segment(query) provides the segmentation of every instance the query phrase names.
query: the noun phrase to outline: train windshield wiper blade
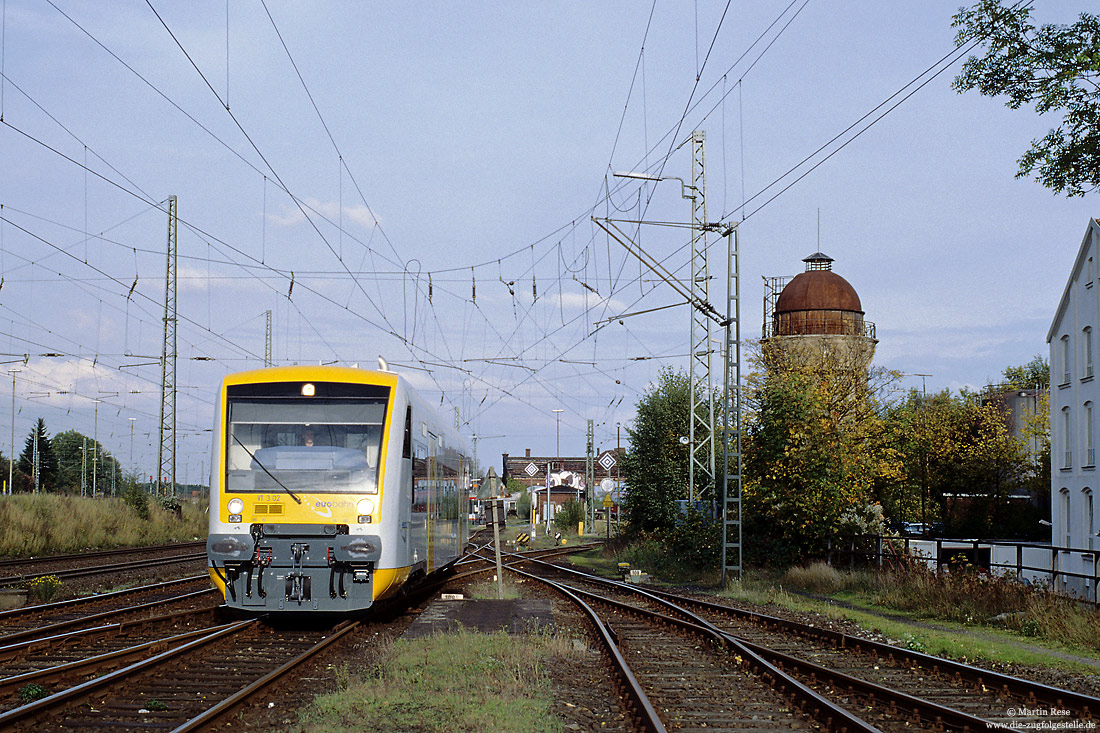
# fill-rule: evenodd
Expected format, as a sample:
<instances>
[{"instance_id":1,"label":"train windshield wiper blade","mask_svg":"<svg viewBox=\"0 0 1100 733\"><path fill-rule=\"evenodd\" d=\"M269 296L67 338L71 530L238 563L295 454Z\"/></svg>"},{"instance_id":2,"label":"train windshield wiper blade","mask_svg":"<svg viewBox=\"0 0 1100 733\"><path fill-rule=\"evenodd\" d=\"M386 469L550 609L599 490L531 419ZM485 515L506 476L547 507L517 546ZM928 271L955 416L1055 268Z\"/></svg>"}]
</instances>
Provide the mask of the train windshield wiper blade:
<instances>
[{"instance_id":1,"label":"train windshield wiper blade","mask_svg":"<svg viewBox=\"0 0 1100 733\"><path fill-rule=\"evenodd\" d=\"M289 494L298 504L302 503L298 496L269 471L257 457L234 435L232 435L233 439L237 442L265 473Z\"/></svg>"}]
</instances>

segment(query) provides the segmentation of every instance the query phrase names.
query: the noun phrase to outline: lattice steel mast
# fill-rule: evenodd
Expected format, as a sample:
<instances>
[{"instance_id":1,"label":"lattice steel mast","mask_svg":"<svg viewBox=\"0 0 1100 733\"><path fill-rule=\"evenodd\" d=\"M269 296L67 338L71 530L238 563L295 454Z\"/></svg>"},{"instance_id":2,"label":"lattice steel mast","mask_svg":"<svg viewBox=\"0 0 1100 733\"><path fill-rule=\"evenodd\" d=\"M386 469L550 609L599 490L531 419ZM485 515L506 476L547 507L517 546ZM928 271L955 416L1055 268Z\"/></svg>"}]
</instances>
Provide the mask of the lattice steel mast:
<instances>
[{"instance_id":1,"label":"lattice steel mast","mask_svg":"<svg viewBox=\"0 0 1100 733\"><path fill-rule=\"evenodd\" d=\"M177 197L173 195L168 198L168 225L164 331L162 355L161 413L158 454L158 474L156 478L156 496L166 495L175 490L176 476L176 396L177 392L176 377L177 339L176 333L177 317L176 281L177 269Z\"/></svg>"},{"instance_id":2,"label":"lattice steel mast","mask_svg":"<svg viewBox=\"0 0 1100 733\"><path fill-rule=\"evenodd\" d=\"M690 327L690 356L689 377L690 387L689 446L690 456L688 501L693 503L703 498L705 492L712 491L715 485L715 414L711 372L711 317L699 308L693 307L689 309ZM706 216L704 131L698 129L692 133L692 194L691 290L694 303L709 303L709 274L707 233L709 229Z\"/></svg>"},{"instance_id":3,"label":"lattice steel mast","mask_svg":"<svg viewBox=\"0 0 1100 733\"><path fill-rule=\"evenodd\" d=\"M727 300L726 304L723 406L725 429L723 433L723 463L721 575L723 586L732 574L738 580L742 578L743 561L742 504L741 375L739 285L739 233L734 225L726 231L728 244L727 253Z\"/></svg>"},{"instance_id":4,"label":"lattice steel mast","mask_svg":"<svg viewBox=\"0 0 1100 733\"><path fill-rule=\"evenodd\" d=\"M273 365L272 354L272 312L270 309L265 311L266 324L265 331L265 346L264 367L270 367Z\"/></svg>"}]
</instances>

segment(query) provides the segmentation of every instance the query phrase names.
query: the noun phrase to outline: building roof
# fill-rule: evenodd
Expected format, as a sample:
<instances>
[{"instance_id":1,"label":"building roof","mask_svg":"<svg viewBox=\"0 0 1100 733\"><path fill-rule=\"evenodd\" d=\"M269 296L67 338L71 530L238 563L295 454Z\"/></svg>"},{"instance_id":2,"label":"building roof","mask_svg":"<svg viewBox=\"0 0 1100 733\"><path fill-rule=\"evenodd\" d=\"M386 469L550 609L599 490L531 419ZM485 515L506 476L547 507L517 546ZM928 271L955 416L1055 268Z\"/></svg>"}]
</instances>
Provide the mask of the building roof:
<instances>
[{"instance_id":1,"label":"building roof","mask_svg":"<svg viewBox=\"0 0 1100 733\"><path fill-rule=\"evenodd\" d=\"M1085 261L1090 246L1090 237L1095 229L1097 237L1100 237L1100 219L1094 219L1090 218L1075 260L1074 266L1071 270L1046 338L1047 343L1051 342L1063 318L1070 299L1072 285L1078 278Z\"/></svg>"},{"instance_id":2,"label":"building roof","mask_svg":"<svg viewBox=\"0 0 1100 733\"><path fill-rule=\"evenodd\" d=\"M776 303L774 313L820 310L845 311L863 313L860 300L855 290L844 278L829 270L810 270L797 275L785 286Z\"/></svg>"}]
</instances>

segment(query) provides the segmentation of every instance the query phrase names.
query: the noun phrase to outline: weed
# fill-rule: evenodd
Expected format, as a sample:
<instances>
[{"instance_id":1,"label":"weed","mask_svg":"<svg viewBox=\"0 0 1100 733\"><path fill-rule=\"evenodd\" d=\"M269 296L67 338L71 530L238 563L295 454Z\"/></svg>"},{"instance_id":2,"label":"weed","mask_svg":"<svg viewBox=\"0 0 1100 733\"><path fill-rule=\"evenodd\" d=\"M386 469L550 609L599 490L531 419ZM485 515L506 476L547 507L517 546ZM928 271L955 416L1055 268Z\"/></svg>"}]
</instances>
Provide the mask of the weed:
<instances>
[{"instance_id":1,"label":"weed","mask_svg":"<svg viewBox=\"0 0 1100 733\"><path fill-rule=\"evenodd\" d=\"M34 683L30 683L21 688L18 693L19 702L27 704L43 698L47 697L51 694L46 688Z\"/></svg>"},{"instance_id":2,"label":"weed","mask_svg":"<svg viewBox=\"0 0 1100 733\"><path fill-rule=\"evenodd\" d=\"M27 583L28 595L37 600L43 603L49 603L52 599L56 597L62 586L62 582L60 578L55 575L47 575L34 578Z\"/></svg>"},{"instance_id":3,"label":"weed","mask_svg":"<svg viewBox=\"0 0 1100 733\"><path fill-rule=\"evenodd\" d=\"M915 652L926 652L925 646L921 641L909 633L903 635L902 640L905 648Z\"/></svg>"},{"instance_id":4,"label":"weed","mask_svg":"<svg viewBox=\"0 0 1100 733\"><path fill-rule=\"evenodd\" d=\"M147 709L153 711L164 711L168 710L168 706L163 702L155 698L150 700L149 700L146 706Z\"/></svg>"}]
</instances>

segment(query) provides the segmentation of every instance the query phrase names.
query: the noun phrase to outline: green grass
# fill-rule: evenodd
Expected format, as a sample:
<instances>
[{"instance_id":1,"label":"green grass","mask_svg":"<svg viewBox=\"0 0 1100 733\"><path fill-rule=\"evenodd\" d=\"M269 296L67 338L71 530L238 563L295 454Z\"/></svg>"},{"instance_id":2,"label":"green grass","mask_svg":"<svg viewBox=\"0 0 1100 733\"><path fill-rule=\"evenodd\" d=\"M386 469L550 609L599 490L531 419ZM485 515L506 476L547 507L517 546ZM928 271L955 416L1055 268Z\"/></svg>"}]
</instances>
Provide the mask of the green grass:
<instances>
[{"instance_id":1,"label":"green grass","mask_svg":"<svg viewBox=\"0 0 1100 733\"><path fill-rule=\"evenodd\" d=\"M1100 618L1095 610L1060 596L1027 588L1017 583L972 573L958 572L939 578L924 572L840 572L819 564L778 573L751 574L741 583L733 583L720 595L754 604L770 604L800 612L814 612L836 618L847 619L916 651L968 660L983 659L1002 662L1055 667L1094 674L1097 669L1055 656L1059 652L1100 660L1096 639ZM855 606L849 609L789 592L783 588L797 588ZM1015 614L1007 626L989 624L991 617L1003 613ZM928 628L928 621L944 629ZM883 612L898 617L885 619ZM1050 649L1049 654L1035 648Z\"/></svg>"},{"instance_id":2,"label":"green grass","mask_svg":"<svg viewBox=\"0 0 1100 733\"><path fill-rule=\"evenodd\" d=\"M149 545L206 538L207 532L206 505L184 500L182 520L151 502L148 519L143 519L120 498L87 498L67 495L45 494L0 496L0 557L22 557L34 555L67 553L90 549L109 549L117 547Z\"/></svg>"},{"instance_id":3,"label":"green grass","mask_svg":"<svg viewBox=\"0 0 1100 733\"><path fill-rule=\"evenodd\" d=\"M551 687L548 671L555 658L576 653L569 637L544 634L513 636L502 633L486 635L461 631L452 634L395 641L380 663L360 677L349 674L337 675L340 690L319 697L299 714L299 731L333 733L343 731L390 730L430 732L500 730L549 732L562 730L562 723L551 715Z\"/></svg>"}]
</instances>

